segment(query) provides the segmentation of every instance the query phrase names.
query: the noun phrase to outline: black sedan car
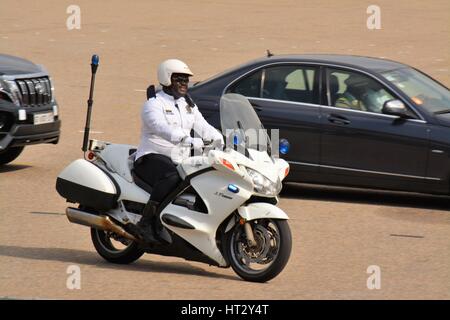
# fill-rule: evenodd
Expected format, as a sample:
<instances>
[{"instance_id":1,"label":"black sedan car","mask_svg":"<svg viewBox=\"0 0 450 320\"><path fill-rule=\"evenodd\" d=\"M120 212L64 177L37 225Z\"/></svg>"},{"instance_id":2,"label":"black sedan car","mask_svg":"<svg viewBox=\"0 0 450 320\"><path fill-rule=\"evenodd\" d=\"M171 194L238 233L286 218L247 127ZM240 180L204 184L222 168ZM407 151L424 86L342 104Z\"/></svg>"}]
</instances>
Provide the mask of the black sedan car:
<instances>
[{"instance_id":1,"label":"black sedan car","mask_svg":"<svg viewBox=\"0 0 450 320\"><path fill-rule=\"evenodd\" d=\"M270 56L250 62L191 86L189 92L203 114L210 123L219 128L219 99L225 93L238 93L246 96L254 107L266 129L279 129L279 137L287 139L291 144L289 153L281 156L291 164L291 171L288 177L290 181L335 185L409 191L438 194L450 194L450 96L448 88L413 67L389 60L366 57L342 55L284 55L280 56Z\"/></svg>"}]
</instances>

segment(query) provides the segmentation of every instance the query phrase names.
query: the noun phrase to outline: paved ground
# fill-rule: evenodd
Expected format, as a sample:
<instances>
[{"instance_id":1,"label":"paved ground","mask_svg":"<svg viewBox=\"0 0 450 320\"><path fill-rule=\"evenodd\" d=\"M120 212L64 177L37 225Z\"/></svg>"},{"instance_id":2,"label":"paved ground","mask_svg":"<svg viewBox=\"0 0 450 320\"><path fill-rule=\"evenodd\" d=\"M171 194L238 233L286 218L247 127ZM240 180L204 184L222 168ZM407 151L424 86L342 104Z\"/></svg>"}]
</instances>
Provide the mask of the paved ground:
<instances>
[{"instance_id":1,"label":"paved ground","mask_svg":"<svg viewBox=\"0 0 450 320\"><path fill-rule=\"evenodd\" d=\"M54 79L63 122L63 133L59 145L30 146L14 163L0 169L0 297L86 299L362 299L450 299L450 219L448 199L416 195L294 185L286 186L280 205L289 215L294 244L290 262L280 276L265 285L242 282L230 269L221 269L180 259L147 255L133 265L117 266L106 263L94 251L87 228L70 224L64 216L65 202L57 194L54 187L56 176L69 162L81 156L81 144L89 82L89 59L92 53L100 54L101 62L97 77L92 129L95 138L122 143L137 144L139 135L139 112L148 83L156 81L155 68L162 59L177 57L187 62L195 73L195 80L200 80L232 66L263 55L268 48L275 53L345 53L391 58L419 68L446 84L450 85L449 29L450 5L449 1L376 1L381 8L382 29L369 31L366 27L368 3L357 1L227 1L211 3L204 1L150 3L146 1L110 1L106 2L76 1L81 9L81 30L68 31L66 27L67 8L73 1L22 2L3 0L0 5L0 52L26 57L47 67ZM371 264L381 268L381 290L369 290L366 285L367 269ZM69 290L66 286L69 265L79 265L81 272L81 290Z\"/></svg>"}]
</instances>

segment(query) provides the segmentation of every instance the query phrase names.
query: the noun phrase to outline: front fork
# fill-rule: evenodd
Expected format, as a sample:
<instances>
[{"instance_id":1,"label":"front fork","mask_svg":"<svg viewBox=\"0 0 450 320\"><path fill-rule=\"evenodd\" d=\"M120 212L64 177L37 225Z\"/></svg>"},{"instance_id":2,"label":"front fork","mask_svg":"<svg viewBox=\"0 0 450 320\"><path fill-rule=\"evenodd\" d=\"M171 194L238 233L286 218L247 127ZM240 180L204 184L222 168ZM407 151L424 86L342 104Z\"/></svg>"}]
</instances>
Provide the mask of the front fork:
<instances>
[{"instance_id":1,"label":"front fork","mask_svg":"<svg viewBox=\"0 0 450 320\"><path fill-rule=\"evenodd\" d=\"M244 228L249 246L253 247L257 245L251 223L251 221L261 219L271 219L288 220L289 218L284 211L277 207L271 204L263 202L258 203L252 203L246 206L238 207L238 220L232 219L229 222L224 232L230 231L233 226L238 222L239 224L244 226Z\"/></svg>"},{"instance_id":2,"label":"front fork","mask_svg":"<svg viewBox=\"0 0 450 320\"><path fill-rule=\"evenodd\" d=\"M240 222L241 226L243 223L245 231L245 232L247 239L247 241L250 247L254 247L257 245L252 228L251 223L242 218L241 217Z\"/></svg>"},{"instance_id":3,"label":"front fork","mask_svg":"<svg viewBox=\"0 0 450 320\"><path fill-rule=\"evenodd\" d=\"M264 202L255 202L245 206L238 208L239 220L239 224L244 225L245 233L248 243L250 247L255 247L257 244L255 240L255 236L252 229L251 221L261 219L280 219L285 220L289 219L285 212L272 204Z\"/></svg>"},{"instance_id":4,"label":"front fork","mask_svg":"<svg viewBox=\"0 0 450 320\"><path fill-rule=\"evenodd\" d=\"M254 236L252 228L250 223L248 222L246 222L244 228L245 226L245 231L248 243L250 247L256 247L256 241L254 238Z\"/></svg>"},{"instance_id":5,"label":"front fork","mask_svg":"<svg viewBox=\"0 0 450 320\"><path fill-rule=\"evenodd\" d=\"M228 225L225 230L225 233L231 230L233 226L237 224L237 223L244 227L244 229L246 236L248 244L250 247L254 247L257 245L252 228L251 222L242 217L238 217L238 219L230 219Z\"/></svg>"}]
</instances>

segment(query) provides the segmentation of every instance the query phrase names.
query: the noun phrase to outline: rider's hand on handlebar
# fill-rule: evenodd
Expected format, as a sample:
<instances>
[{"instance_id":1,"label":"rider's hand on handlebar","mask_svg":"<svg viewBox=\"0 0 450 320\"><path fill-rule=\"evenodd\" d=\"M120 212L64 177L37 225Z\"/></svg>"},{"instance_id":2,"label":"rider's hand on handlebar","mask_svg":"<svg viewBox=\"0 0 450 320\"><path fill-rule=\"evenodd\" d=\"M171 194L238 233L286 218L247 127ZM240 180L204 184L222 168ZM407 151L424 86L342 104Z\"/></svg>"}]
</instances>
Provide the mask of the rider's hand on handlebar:
<instances>
[{"instance_id":1,"label":"rider's hand on handlebar","mask_svg":"<svg viewBox=\"0 0 450 320\"><path fill-rule=\"evenodd\" d=\"M224 142L224 141L223 137L221 133L217 132L218 133L214 134L211 140L210 146L214 149L223 150Z\"/></svg>"},{"instance_id":2,"label":"rider's hand on handlebar","mask_svg":"<svg viewBox=\"0 0 450 320\"><path fill-rule=\"evenodd\" d=\"M203 140L205 151L206 149L211 150L223 150L224 142L223 138L220 134L220 136L217 136L210 140Z\"/></svg>"},{"instance_id":3,"label":"rider's hand on handlebar","mask_svg":"<svg viewBox=\"0 0 450 320\"><path fill-rule=\"evenodd\" d=\"M191 145L194 150L202 150L202 149L204 146L203 140L199 138L195 138L189 137L185 140L186 143Z\"/></svg>"},{"instance_id":4,"label":"rider's hand on handlebar","mask_svg":"<svg viewBox=\"0 0 450 320\"><path fill-rule=\"evenodd\" d=\"M224 141L222 137L219 138L214 140L212 143L213 148L220 150L223 150L224 145Z\"/></svg>"}]
</instances>

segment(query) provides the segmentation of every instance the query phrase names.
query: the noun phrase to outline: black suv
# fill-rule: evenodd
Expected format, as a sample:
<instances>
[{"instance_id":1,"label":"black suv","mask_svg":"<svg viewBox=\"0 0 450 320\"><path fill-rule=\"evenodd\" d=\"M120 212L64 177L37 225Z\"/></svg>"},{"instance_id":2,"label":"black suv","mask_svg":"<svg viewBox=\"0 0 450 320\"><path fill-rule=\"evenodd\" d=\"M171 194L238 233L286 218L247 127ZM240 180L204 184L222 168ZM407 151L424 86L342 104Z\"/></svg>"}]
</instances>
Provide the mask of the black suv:
<instances>
[{"instance_id":1,"label":"black suv","mask_svg":"<svg viewBox=\"0 0 450 320\"><path fill-rule=\"evenodd\" d=\"M57 144L59 139L61 122L59 118L58 106L53 94L53 86L48 73L43 66L35 64L21 58L0 54L0 165L8 163L18 157L26 145L44 143Z\"/></svg>"}]
</instances>

